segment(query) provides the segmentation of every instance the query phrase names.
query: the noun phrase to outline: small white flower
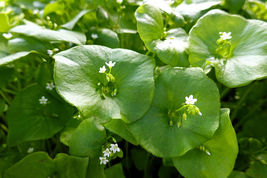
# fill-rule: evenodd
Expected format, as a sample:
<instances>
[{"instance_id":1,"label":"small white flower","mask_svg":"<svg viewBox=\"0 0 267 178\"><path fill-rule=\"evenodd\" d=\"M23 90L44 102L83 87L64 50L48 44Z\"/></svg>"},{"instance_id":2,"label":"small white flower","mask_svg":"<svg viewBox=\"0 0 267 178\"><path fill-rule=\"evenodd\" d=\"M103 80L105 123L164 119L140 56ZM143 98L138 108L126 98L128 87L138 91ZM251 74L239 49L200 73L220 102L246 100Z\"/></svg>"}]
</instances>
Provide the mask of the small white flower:
<instances>
[{"instance_id":1,"label":"small white flower","mask_svg":"<svg viewBox=\"0 0 267 178\"><path fill-rule=\"evenodd\" d=\"M231 32L226 33L228 32L219 32L220 38L222 38L224 40L230 40L232 38L231 33Z\"/></svg>"},{"instance_id":2,"label":"small white flower","mask_svg":"<svg viewBox=\"0 0 267 178\"><path fill-rule=\"evenodd\" d=\"M194 104L197 100L198 99L194 99L193 96L193 95L188 96L190 97L185 97L186 102L184 103L189 104L194 105Z\"/></svg>"},{"instance_id":3,"label":"small white flower","mask_svg":"<svg viewBox=\"0 0 267 178\"><path fill-rule=\"evenodd\" d=\"M106 72L106 68L107 67L104 66L100 67L99 72L100 73L105 73Z\"/></svg>"},{"instance_id":4,"label":"small white flower","mask_svg":"<svg viewBox=\"0 0 267 178\"><path fill-rule=\"evenodd\" d=\"M108 148L104 151L103 152L104 157L109 157L111 153L111 152Z\"/></svg>"},{"instance_id":5,"label":"small white flower","mask_svg":"<svg viewBox=\"0 0 267 178\"><path fill-rule=\"evenodd\" d=\"M118 144L111 144L110 147L110 149L113 153L120 152L120 147L119 149Z\"/></svg>"},{"instance_id":6,"label":"small white flower","mask_svg":"<svg viewBox=\"0 0 267 178\"><path fill-rule=\"evenodd\" d=\"M10 33L3 33L3 37L7 39L11 39L13 35Z\"/></svg>"},{"instance_id":7,"label":"small white flower","mask_svg":"<svg viewBox=\"0 0 267 178\"><path fill-rule=\"evenodd\" d=\"M53 50L47 50L48 55L51 56L53 55Z\"/></svg>"},{"instance_id":8,"label":"small white flower","mask_svg":"<svg viewBox=\"0 0 267 178\"><path fill-rule=\"evenodd\" d=\"M28 153L32 153L34 150L33 146L32 148L31 146L27 151Z\"/></svg>"},{"instance_id":9,"label":"small white flower","mask_svg":"<svg viewBox=\"0 0 267 178\"><path fill-rule=\"evenodd\" d=\"M201 116L202 116L202 114L199 110L198 114Z\"/></svg>"},{"instance_id":10,"label":"small white flower","mask_svg":"<svg viewBox=\"0 0 267 178\"><path fill-rule=\"evenodd\" d=\"M44 97L46 96L42 96L39 100L39 103L42 105L46 105L48 103L48 99L46 98Z\"/></svg>"},{"instance_id":11,"label":"small white flower","mask_svg":"<svg viewBox=\"0 0 267 178\"><path fill-rule=\"evenodd\" d=\"M102 164L106 165L108 161L106 158L107 157L99 157L100 161L100 164Z\"/></svg>"},{"instance_id":12,"label":"small white flower","mask_svg":"<svg viewBox=\"0 0 267 178\"><path fill-rule=\"evenodd\" d=\"M109 61L108 64L106 61L105 64L110 68L111 68L115 66L116 62Z\"/></svg>"},{"instance_id":13,"label":"small white flower","mask_svg":"<svg viewBox=\"0 0 267 178\"><path fill-rule=\"evenodd\" d=\"M120 4L124 1L122 0L116 0L117 3Z\"/></svg>"},{"instance_id":14,"label":"small white flower","mask_svg":"<svg viewBox=\"0 0 267 178\"><path fill-rule=\"evenodd\" d=\"M52 91L55 87L53 83L53 82L49 83L46 83L46 89Z\"/></svg>"},{"instance_id":15,"label":"small white flower","mask_svg":"<svg viewBox=\"0 0 267 178\"><path fill-rule=\"evenodd\" d=\"M33 12L34 16L35 15L39 13L39 9L34 9Z\"/></svg>"},{"instance_id":16,"label":"small white flower","mask_svg":"<svg viewBox=\"0 0 267 178\"><path fill-rule=\"evenodd\" d=\"M94 33L92 33L91 36L91 38L95 40L96 39L98 38L98 34Z\"/></svg>"}]
</instances>

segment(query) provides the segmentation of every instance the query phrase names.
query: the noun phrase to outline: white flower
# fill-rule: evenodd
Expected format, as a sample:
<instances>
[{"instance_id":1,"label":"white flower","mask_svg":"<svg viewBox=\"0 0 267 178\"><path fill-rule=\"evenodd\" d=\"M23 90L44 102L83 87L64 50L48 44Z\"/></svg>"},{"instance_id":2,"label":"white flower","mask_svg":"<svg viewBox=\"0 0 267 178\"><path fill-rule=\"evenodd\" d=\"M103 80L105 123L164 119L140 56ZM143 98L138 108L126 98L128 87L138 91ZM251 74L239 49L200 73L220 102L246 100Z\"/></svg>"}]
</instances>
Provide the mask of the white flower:
<instances>
[{"instance_id":1,"label":"white flower","mask_svg":"<svg viewBox=\"0 0 267 178\"><path fill-rule=\"evenodd\" d=\"M39 99L40 104L42 105L46 105L48 103L48 99L43 96Z\"/></svg>"},{"instance_id":2,"label":"white flower","mask_svg":"<svg viewBox=\"0 0 267 178\"><path fill-rule=\"evenodd\" d=\"M47 50L48 55L51 56L53 55L53 50Z\"/></svg>"},{"instance_id":3,"label":"white flower","mask_svg":"<svg viewBox=\"0 0 267 178\"><path fill-rule=\"evenodd\" d=\"M120 4L124 1L122 0L116 0L117 3Z\"/></svg>"},{"instance_id":4,"label":"white flower","mask_svg":"<svg viewBox=\"0 0 267 178\"><path fill-rule=\"evenodd\" d=\"M32 148L31 146L27 151L28 153L32 153L34 150L33 146Z\"/></svg>"},{"instance_id":5,"label":"white flower","mask_svg":"<svg viewBox=\"0 0 267 178\"><path fill-rule=\"evenodd\" d=\"M231 33L231 32L226 33L228 32L219 32L220 38L222 38L224 40L230 40L232 38Z\"/></svg>"},{"instance_id":6,"label":"white flower","mask_svg":"<svg viewBox=\"0 0 267 178\"><path fill-rule=\"evenodd\" d=\"M113 153L120 152L120 147L119 149L118 144L111 144L110 147L110 149Z\"/></svg>"},{"instance_id":7,"label":"white flower","mask_svg":"<svg viewBox=\"0 0 267 178\"><path fill-rule=\"evenodd\" d=\"M91 38L95 40L96 39L98 38L98 34L92 33L91 36Z\"/></svg>"},{"instance_id":8,"label":"white flower","mask_svg":"<svg viewBox=\"0 0 267 178\"><path fill-rule=\"evenodd\" d=\"M194 99L193 96L193 95L188 96L190 97L185 97L186 102L184 103L189 104L194 105L194 104L197 100L198 99Z\"/></svg>"},{"instance_id":9,"label":"white flower","mask_svg":"<svg viewBox=\"0 0 267 178\"><path fill-rule=\"evenodd\" d=\"M35 15L39 13L39 9L34 9L33 12L34 16Z\"/></svg>"},{"instance_id":10,"label":"white flower","mask_svg":"<svg viewBox=\"0 0 267 178\"><path fill-rule=\"evenodd\" d=\"M199 110L198 114L201 116L202 116L202 114Z\"/></svg>"},{"instance_id":11,"label":"white flower","mask_svg":"<svg viewBox=\"0 0 267 178\"><path fill-rule=\"evenodd\" d=\"M107 157L99 157L100 161L100 164L102 164L106 165L108 161L106 158Z\"/></svg>"},{"instance_id":12,"label":"white flower","mask_svg":"<svg viewBox=\"0 0 267 178\"><path fill-rule=\"evenodd\" d=\"M106 72L106 68L107 67L104 66L100 67L99 72L100 73L105 73Z\"/></svg>"},{"instance_id":13,"label":"white flower","mask_svg":"<svg viewBox=\"0 0 267 178\"><path fill-rule=\"evenodd\" d=\"M108 64L106 61L105 64L110 68L111 68L115 66L116 62L109 61Z\"/></svg>"},{"instance_id":14,"label":"white flower","mask_svg":"<svg viewBox=\"0 0 267 178\"><path fill-rule=\"evenodd\" d=\"M11 37L14 36L10 33L3 33L3 37L7 39L13 38Z\"/></svg>"},{"instance_id":15,"label":"white flower","mask_svg":"<svg viewBox=\"0 0 267 178\"><path fill-rule=\"evenodd\" d=\"M103 152L104 157L109 157L111 153L111 152L108 148L104 151Z\"/></svg>"},{"instance_id":16,"label":"white flower","mask_svg":"<svg viewBox=\"0 0 267 178\"><path fill-rule=\"evenodd\" d=\"M46 83L46 89L52 91L55 87L53 83L53 82L49 83Z\"/></svg>"}]
</instances>

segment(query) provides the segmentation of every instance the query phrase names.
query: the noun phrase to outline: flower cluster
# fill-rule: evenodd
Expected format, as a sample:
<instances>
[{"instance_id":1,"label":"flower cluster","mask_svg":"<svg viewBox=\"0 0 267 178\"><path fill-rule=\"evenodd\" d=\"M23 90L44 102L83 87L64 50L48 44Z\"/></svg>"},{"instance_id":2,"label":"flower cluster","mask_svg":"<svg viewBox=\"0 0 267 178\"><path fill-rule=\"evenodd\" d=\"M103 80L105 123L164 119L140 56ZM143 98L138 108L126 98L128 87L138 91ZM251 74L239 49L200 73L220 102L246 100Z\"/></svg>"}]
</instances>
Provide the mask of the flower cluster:
<instances>
[{"instance_id":1,"label":"flower cluster","mask_svg":"<svg viewBox=\"0 0 267 178\"><path fill-rule=\"evenodd\" d=\"M217 45L218 46L216 50L216 54L218 55L217 58L221 59L219 58L228 59L230 56L231 58L232 53L232 49L231 38L232 40L231 32L219 32L220 38L216 41Z\"/></svg>"},{"instance_id":2,"label":"flower cluster","mask_svg":"<svg viewBox=\"0 0 267 178\"><path fill-rule=\"evenodd\" d=\"M110 71L109 74L111 71L112 67L114 67L116 63L116 62L109 61L108 64L106 61L105 64L109 67ZM105 65L101 67L100 66L99 73L106 73L106 69Z\"/></svg>"},{"instance_id":3,"label":"flower cluster","mask_svg":"<svg viewBox=\"0 0 267 178\"><path fill-rule=\"evenodd\" d=\"M103 156L98 158L100 159L100 164L106 165L109 161L108 158L112 156L110 155L117 153L115 152L120 152L120 148L119 148L117 143L113 144L112 145L111 143L110 148L106 148L103 152Z\"/></svg>"}]
</instances>

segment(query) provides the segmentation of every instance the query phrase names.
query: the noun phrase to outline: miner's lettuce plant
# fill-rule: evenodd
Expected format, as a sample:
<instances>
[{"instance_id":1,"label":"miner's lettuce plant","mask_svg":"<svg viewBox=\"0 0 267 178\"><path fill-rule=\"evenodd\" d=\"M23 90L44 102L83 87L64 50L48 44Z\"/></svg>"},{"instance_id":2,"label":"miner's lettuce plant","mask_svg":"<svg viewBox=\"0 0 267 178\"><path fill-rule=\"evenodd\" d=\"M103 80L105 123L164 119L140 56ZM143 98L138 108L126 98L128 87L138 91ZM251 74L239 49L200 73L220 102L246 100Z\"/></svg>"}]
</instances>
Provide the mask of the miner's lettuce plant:
<instances>
[{"instance_id":1,"label":"miner's lettuce plant","mask_svg":"<svg viewBox=\"0 0 267 178\"><path fill-rule=\"evenodd\" d=\"M80 178L157 177L162 178L183 177L190 178L267 177L266 105L267 101L267 30L265 1L251 0L190 0L156 0L137 1L131 0L84 0L74 1L70 0L10 1L0 1L0 165L0 178L45 178L49 177Z\"/></svg>"}]
</instances>

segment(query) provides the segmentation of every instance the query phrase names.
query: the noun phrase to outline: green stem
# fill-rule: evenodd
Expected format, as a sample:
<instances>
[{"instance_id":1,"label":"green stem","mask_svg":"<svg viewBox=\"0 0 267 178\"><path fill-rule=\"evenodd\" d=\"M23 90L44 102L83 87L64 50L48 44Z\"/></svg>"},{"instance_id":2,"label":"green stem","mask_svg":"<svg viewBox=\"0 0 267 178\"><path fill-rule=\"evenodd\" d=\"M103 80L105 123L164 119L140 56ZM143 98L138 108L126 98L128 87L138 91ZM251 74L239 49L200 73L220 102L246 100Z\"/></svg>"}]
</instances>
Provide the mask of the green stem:
<instances>
[{"instance_id":1,"label":"green stem","mask_svg":"<svg viewBox=\"0 0 267 178\"><path fill-rule=\"evenodd\" d=\"M183 106L179 108L176 110L174 111L177 112L178 112L183 109L187 107L187 105L183 105Z\"/></svg>"},{"instance_id":2,"label":"green stem","mask_svg":"<svg viewBox=\"0 0 267 178\"><path fill-rule=\"evenodd\" d=\"M3 90L0 90L0 94L6 102L6 103L10 104L10 101L2 91Z\"/></svg>"}]
</instances>

